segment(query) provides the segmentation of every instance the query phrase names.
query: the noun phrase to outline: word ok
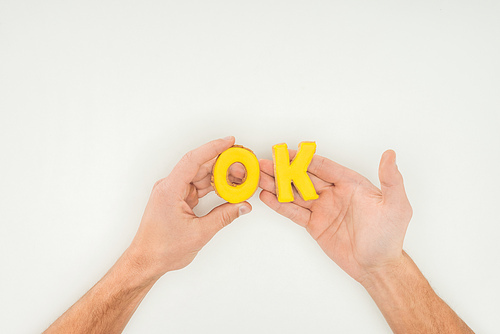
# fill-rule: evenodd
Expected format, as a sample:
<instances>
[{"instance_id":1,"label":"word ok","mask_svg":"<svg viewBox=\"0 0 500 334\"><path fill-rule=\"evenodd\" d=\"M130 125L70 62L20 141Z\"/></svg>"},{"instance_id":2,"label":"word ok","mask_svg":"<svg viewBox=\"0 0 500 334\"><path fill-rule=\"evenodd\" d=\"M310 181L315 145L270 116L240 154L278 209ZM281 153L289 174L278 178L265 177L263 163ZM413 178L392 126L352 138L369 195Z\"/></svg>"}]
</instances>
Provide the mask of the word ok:
<instances>
[{"instance_id":1,"label":"word ok","mask_svg":"<svg viewBox=\"0 0 500 334\"><path fill-rule=\"evenodd\" d=\"M258 159L252 151L242 146L234 145L220 154L215 162L213 170L212 183L217 194L225 200L231 203L238 203L246 200L251 197L258 187L260 175L260 169ZM291 163L288 150L286 143L278 144L273 146L273 156L277 197L279 202L292 202L294 199L292 188L292 183L305 201L310 200L317 199L318 195L307 172L307 169L312 159L316 149L316 142L300 142L298 152ZM233 184L228 179L228 170L231 165L238 162L246 168L246 176L241 184Z\"/></svg>"}]
</instances>

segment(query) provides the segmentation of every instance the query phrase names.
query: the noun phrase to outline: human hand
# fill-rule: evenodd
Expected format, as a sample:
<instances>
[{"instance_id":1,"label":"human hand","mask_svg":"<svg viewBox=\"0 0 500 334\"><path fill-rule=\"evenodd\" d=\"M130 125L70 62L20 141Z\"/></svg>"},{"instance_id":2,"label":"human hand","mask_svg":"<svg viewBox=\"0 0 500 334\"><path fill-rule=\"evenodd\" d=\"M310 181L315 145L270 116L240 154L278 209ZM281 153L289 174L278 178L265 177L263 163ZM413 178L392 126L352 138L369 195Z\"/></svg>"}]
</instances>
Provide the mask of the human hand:
<instances>
[{"instance_id":1,"label":"human hand","mask_svg":"<svg viewBox=\"0 0 500 334\"><path fill-rule=\"evenodd\" d=\"M218 155L233 145L235 140L233 136L215 140L185 154L167 177L156 182L154 186L141 221L138 231L126 253L148 277L157 279L168 271L180 269L188 265L207 242L221 229L226 226L239 216L251 211L251 205L247 202L235 204L226 203L219 206L203 217L197 217L192 210L198 203L199 199L214 190L211 184L211 176L212 168ZM233 164L229 171L231 181L240 182L245 170Z\"/></svg>"},{"instance_id":2,"label":"human hand","mask_svg":"<svg viewBox=\"0 0 500 334\"><path fill-rule=\"evenodd\" d=\"M325 253L352 277L362 284L364 280L377 271L392 270L403 262L403 242L407 227L412 215L412 209L406 195L402 177L395 163L395 151L389 150L382 155L379 168L380 189L374 186L369 180L357 173L326 158L315 155L308 168L308 173L319 196L316 200L304 201L294 188L294 202L286 203L278 202L275 189L273 161L264 159L260 160L261 175L260 186L263 190L260 194L260 199L272 209L305 228L318 243ZM295 156L296 150L290 150L290 160Z\"/></svg>"}]
</instances>

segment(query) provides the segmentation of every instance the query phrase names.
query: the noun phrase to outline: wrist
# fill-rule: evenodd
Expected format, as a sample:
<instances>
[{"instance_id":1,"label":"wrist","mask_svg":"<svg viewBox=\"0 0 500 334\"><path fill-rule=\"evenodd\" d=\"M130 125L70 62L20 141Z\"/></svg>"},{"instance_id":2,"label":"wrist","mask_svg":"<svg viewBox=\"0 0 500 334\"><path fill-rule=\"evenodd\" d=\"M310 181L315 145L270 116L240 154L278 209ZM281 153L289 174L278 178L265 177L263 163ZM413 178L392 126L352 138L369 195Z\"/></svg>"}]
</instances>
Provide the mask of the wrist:
<instances>
[{"instance_id":1,"label":"wrist","mask_svg":"<svg viewBox=\"0 0 500 334\"><path fill-rule=\"evenodd\" d=\"M405 274L409 269L412 263L413 263L410 257L403 251L400 257L381 266L373 267L366 270L366 273L360 281L359 279L360 284L370 293L371 291L385 287L390 284L394 283L398 280L405 276Z\"/></svg>"},{"instance_id":2,"label":"wrist","mask_svg":"<svg viewBox=\"0 0 500 334\"><path fill-rule=\"evenodd\" d=\"M139 250L132 246L130 246L123 254L118 261L119 264L131 279L134 285L142 286L153 285L162 275L157 273L154 267L154 262Z\"/></svg>"}]
</instances>

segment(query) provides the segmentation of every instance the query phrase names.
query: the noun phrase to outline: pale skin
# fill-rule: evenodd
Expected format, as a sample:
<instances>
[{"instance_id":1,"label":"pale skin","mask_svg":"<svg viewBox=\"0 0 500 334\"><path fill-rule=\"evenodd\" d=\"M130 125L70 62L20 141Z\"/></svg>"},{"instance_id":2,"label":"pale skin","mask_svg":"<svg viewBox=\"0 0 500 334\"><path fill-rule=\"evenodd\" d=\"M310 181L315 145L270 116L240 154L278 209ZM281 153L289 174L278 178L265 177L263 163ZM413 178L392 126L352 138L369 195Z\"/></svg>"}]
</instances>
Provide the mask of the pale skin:
<instances>
[{"instance_id":1,"label":"pale skin","mask_svg":"<svg viewBox=\"0 0 500 334\"><path fill-rule=\"evenodd\" d=\"M403 180L395 163L395 153L389 150L383 154L379 168L380 189L371 184L366 178L328 159L315 155L308 169L308 173L319 195L317 200L305 202L297 192L293 203L279 203L276 199L272 160L261 160L260 198L267 206L305 228L330 258L341 268L363 286L375 301L394 333L473 333L471 329L437 296L411 259L403 250L403 241L412 211L404 189ZM186 154L168 176L155 184L136 235L131 244L105 276L86 294L48 328L44 333L121 333L144 297L159 278L165 273L186 267L207 242L220 230L238 217L251 211L249 202L234 204L225 203L215 208L207 215L198 218L193 212L198 200L213 190L210 181L212 169L216 156L234 144L234 136L210 142ZM230 181L240 183L244 176L244 170L234 164L230 172ZM290 150L290 159L296 154Z\"/></svg>"},{"instance_id":2,"label":"pale skin","mask_svg":"<svg viewBox=\"0 0 500 334\"><path fill-rule=\"evenodd\" d=\"M412 215L412 209L405 192L402 176L396 165L394 151L388 150L382 156L379 167L380 190L363 176L326 158L315 155L308 168L308 173L320 198L313 201L305 201L294 191L295 202L283 203L278 202L275 192L273 162L269 160L261 160L260 199L272 209L303 227L315 239L326 254L341 268L364 287L378 306L394 333L474 333L442 299L438 297L413 261L403 250L404 237ZM297 151L289 150L291 160Z\"/></svg>"}]
</instances>

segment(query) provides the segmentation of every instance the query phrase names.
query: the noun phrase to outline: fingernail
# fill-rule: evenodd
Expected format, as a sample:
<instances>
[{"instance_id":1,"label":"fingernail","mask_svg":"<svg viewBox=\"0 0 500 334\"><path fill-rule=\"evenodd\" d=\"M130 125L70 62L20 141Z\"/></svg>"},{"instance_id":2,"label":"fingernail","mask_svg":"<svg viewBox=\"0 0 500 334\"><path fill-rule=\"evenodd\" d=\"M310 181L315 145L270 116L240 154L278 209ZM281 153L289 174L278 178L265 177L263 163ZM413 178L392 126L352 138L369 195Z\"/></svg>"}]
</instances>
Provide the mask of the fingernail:
<instances>
[{"instance_id":1,"label":"fingernail","mask_svg":"<svg viewBox=\"0 0 500 334\"><path fill-rule=\"evenodd\" d=\"M243 205L239 207L239 216L244 215L250 212L251 210L250 208L244 205Z\"/></svg>"},{"instance_id":2,"label":"fingernail","mask_svg":"<svg viewBox=\"0 0 500 334\"><path fill-rule=\"evenodd\" d=\"M233 136L227 136L222 139L224 140L229 140L233 138Z\"/></svg>"}]
</instances>

